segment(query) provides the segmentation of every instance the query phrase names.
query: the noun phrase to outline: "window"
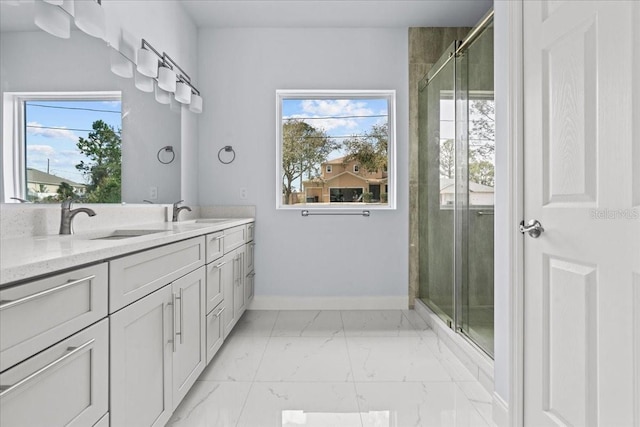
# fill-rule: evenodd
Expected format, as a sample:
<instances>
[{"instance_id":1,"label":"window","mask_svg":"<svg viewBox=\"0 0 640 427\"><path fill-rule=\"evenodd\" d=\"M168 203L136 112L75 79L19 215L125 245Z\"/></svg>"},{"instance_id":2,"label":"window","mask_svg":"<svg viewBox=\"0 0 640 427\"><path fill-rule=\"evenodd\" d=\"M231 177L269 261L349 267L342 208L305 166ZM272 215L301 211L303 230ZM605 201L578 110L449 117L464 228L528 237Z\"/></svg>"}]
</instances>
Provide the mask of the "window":
<instances>
[{"instance_id":1,"label":"window","mask_svg":"<svg viewBox=\"0 0 640 427\"><path fill-rule=\"evenodd\" d=\"M15 197L38 203L56 203L69 197L95 203L121 202L121 96L119 92L102 92L97 93L26 93L5 95L5 106L8 102L13 105L8 118L5 110L5 125L9 123L15 126L5 126L5 141L14 140L13 146L5 145L5 156L8 152L12 155L4 158L4 199Z\"/></svg>"},{"instance_id":2,"label":"window","mask_svg":"<svg viewBox=\"0 0 640 427\"><path fill-rule=\"evenodd\" d=\"M306 209L310 207L322 209L360 208L373 209L395 209L395 91L297 91L281 90L276 92L277 107L276 204L277 209Z\"/></svg>"}]
</instances>

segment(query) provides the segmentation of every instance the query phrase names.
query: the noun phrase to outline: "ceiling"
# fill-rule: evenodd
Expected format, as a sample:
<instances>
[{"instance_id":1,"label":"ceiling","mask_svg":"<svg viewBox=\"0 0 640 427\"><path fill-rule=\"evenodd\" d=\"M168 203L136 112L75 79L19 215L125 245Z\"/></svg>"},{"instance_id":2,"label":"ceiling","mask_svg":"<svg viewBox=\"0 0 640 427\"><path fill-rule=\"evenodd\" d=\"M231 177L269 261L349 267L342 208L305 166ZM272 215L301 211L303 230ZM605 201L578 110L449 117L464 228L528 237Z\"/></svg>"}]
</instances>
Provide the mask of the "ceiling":
<instances>
[{"instance_id":1,"label":"ceiling","mask_svg":"<svg viewBox=\"0 0 640 427\"><path fill-rule=\"evenodd\" d=\"M198 27L230 28L237 27L352 27L393 27L400 28L434 26L438 27L453 26L474 26L493 5L493 0L415 0L411 1L399 0L182 0L181 3Z\"/></svg>"}]
</instances>

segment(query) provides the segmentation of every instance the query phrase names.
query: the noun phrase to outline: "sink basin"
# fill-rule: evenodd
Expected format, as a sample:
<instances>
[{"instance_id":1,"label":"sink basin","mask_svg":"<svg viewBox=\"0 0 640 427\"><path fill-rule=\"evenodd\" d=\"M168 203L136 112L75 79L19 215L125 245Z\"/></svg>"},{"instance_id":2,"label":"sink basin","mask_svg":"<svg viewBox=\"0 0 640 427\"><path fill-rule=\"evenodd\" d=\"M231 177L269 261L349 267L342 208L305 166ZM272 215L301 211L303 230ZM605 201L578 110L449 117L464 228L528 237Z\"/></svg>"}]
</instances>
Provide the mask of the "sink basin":
<instances>
[{"instance_id":1,"label":"sink basin","mask_svg":"<svg viewBox=\"0 0 640 427\"><path fill-rule=\"evenodd\" d=\"M92 240L117 240L124 239L152 234L159 233L167 231L168 230L116 230L111 233L107 235L91 239Z\"/></svg>"},{"instance_id":2,"label":"sink basin","mask_svg":"<svg viewBox=\"0 0 640 427\"><path fill-rule=\"evenodd\" d=\"M227 221L230 219L226 218L206 218L202 219L198 219L194 222L199 223L214 223Z\"/></svg>"}]
</instances>

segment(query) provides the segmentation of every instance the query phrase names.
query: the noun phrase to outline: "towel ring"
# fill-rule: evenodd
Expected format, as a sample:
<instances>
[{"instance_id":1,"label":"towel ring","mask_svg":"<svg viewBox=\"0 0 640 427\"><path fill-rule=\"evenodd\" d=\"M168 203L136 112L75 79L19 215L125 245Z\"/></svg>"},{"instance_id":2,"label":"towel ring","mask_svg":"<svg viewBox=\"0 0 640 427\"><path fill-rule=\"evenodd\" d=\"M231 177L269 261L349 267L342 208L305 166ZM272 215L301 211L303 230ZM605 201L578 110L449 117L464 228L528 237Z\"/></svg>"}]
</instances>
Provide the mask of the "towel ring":
<instances>
[{"instance_id":1,"label":"towel ring","mask_svg":"<svg viewBox=\"0 0 640 427\"><path fill-rule=\"evenodd\" d=\"M235 160L236 154L232 146L225 146L219 150L218 153L218 157L219 161L223 164L229 164L233 162ZM222 151L227 152L231 152L232 154L232 158L228 161L224 161L221 157Z\"/></svg>"},{"instance_id":2,"label":"towel ring","mask_svg":"<svg viewBox=\"0 0 640 427\"><path fill-rule=\"evenodd\" d=\"M168 164L172 163L175 159L175 153L172 146L165 146L160 149L157 154L157 158L160 163L164 164ZM170 152L172 156L170 160L165 162L160 157L161 151Z\"/></svg>"}]
</instances>

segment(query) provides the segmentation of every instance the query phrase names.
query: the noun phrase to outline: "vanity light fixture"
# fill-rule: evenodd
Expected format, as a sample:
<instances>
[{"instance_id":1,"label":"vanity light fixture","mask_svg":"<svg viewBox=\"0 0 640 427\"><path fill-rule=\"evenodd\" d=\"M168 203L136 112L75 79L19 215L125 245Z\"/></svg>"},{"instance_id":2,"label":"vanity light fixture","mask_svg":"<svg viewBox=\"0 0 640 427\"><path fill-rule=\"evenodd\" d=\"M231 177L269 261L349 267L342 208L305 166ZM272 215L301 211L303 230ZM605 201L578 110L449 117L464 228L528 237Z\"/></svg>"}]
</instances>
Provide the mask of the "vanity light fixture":
<instances>
[{"instance_id":1,"label":"vanity light fixture","mask_svg":"<svg viewBox=\"0 0 640 427\"><path fill-rule=\"evenodd\" d=\"M114 48L110 48L110 57L111 71L115 74L121 77L126 78L132 78L134 75L133 63L122 53L118 50Z\"/></svg>"},{"instance_id":2,"label":"vanity light fixture","mask_svg":"<svg viewBox=\"0 0 640 427\"><path fill-rule=\"evenodd\" d=\"M189 106L189 110L194 113L202 113L203 107L203 100L199 93L200 92L192 94L191 102Z\"/></svg>"},{"instance_id":3,"label":"vanity light fixture","mask_svg":"<svg viewBox=\"0 0 640 427\"><path fill-rule=\"evenodd\" d=\"M142 39L142 44L140 49L138 49L137 56L137 71L141 74L148 77L155 78L158 76L158 68L159 58L163 57L144 39Z\"/></svg>"},{"instance_id":4,"label":"vanity light fixture","mask_svg":"<svg viewBox=\"0 0 640 427\"><path fill-rule=\"evenodd\" d=\"M154 91L154 79L141 74L137 70L135 73L135 77L134 81L135 87L144 92L149 92L149 93Z\"/></svg>"},{"instance_id":5,"label":"vanity light fixture","mask_svg":"<svg viewBox=\"0 0 640 427\"><path fill-rule=\"evenodd\" d=\"M190 85L186 81L181 78L177 85L175 93L175 100L183 104L190 104L192 97L192 89Z\"/></svg>"},{"instance_id":6,"label":"vanity light fixture","mask_svg":"<svg viewBox=\"0 0 640 427\"><path fill-rule=\"evenodd\" d=\"M158 72L158 87L165 91L170 92L176 92L176 79L177 77L175 72L169 64L163 61L163 64L159 67Z\"/></svg>"},{"instance_id":7,"label":"vanity light fixture","mask_svg":"<svg viewBox=\"0 0 640 427\"><path fill-rule=\"evenodd\" d=\"M45 2L54 5L58 6L62 6L63 2L63 0L42 0Z\"/></svg>"},{"instance_id":8,"label":"vanity light fixture","mask_svg":"<svg viewBox=\"0 0 640 427\"><path fill-rule=\"evenodd\" d=\"M160 86L159 82L156 82L155 87L155 100L161 104L170 104L172 96L170 92L163 90Z\"/></svg>"},{"instance_id":9,"label":"vanity light fixture","mask_svg":"<svg viewBox=\"0 0 640 427\"><path fill-rule=\"evenodd\" d=\"M75 0L74 22L79 29L89 35L97 38L104 39L106 31L105 26L105 18L104 11L102 7L101 0Z\"/></svg>"},{"instance_id":10,"label":"vanity light fixture","mask_svg":"<svg viewBox=\"0 0 640 427\"><path fill-rule=\"evenodd\" d=\"M36 0L34 6L34 23L43 30L57 37L67 39L70 37L70 16L64 9L59 6L43 0ZM59 5L63 5L61 1Z\"/></svg>"}]
</instances>

